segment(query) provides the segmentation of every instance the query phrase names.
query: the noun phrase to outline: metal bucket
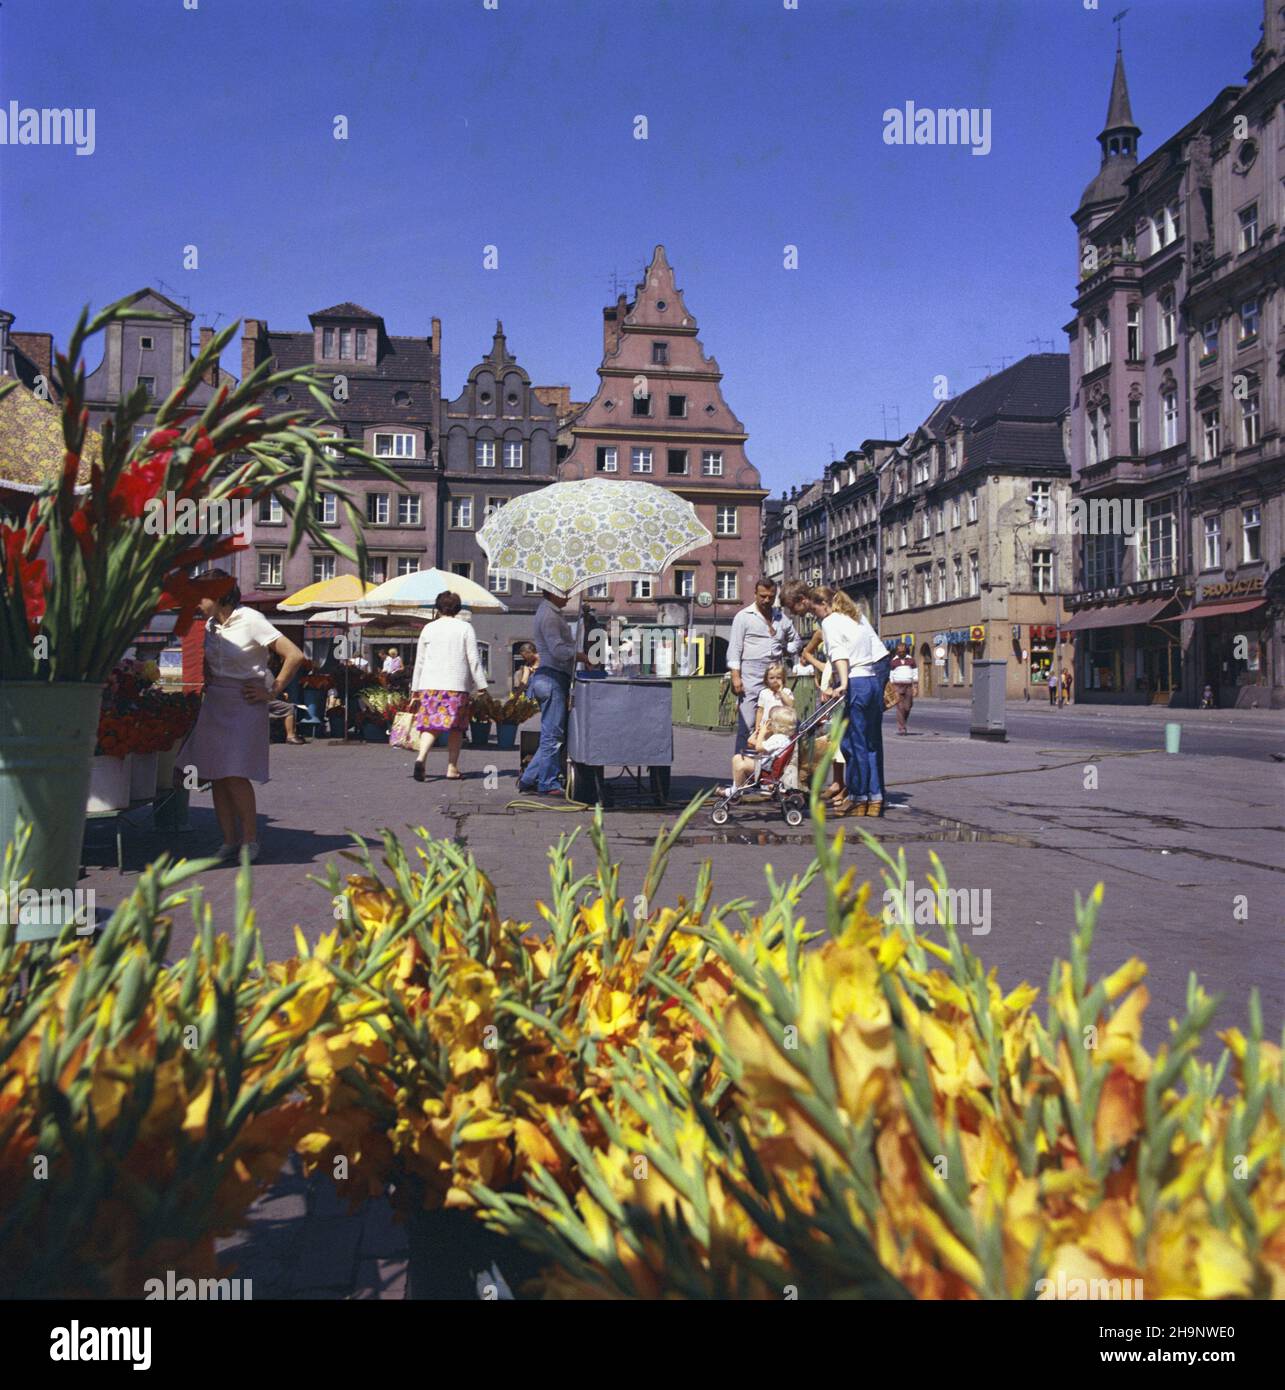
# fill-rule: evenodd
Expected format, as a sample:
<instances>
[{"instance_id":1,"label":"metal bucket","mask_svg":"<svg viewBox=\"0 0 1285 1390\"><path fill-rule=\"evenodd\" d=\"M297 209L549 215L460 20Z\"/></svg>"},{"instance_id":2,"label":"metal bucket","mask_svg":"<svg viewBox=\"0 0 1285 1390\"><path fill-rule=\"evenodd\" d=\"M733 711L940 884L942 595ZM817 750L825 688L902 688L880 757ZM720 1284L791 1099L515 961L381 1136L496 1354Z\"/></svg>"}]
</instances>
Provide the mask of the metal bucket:
<instances>
[{"instance_id":1,"label":"metal bucket","mask_svg":"<svg viewBox=\"0 0 1285 1390\"><path fill-rule=\"evenodd\" d=\"M91 760L95 747L102 686L85 682L0 682L0 850L13 839L19 820L33 827L22 871L30 874L29 887L39 890L73 890L78 880ZM18 925L18 940L41 939L58 935L59 925Z\"/></svg>"}]
</instances>

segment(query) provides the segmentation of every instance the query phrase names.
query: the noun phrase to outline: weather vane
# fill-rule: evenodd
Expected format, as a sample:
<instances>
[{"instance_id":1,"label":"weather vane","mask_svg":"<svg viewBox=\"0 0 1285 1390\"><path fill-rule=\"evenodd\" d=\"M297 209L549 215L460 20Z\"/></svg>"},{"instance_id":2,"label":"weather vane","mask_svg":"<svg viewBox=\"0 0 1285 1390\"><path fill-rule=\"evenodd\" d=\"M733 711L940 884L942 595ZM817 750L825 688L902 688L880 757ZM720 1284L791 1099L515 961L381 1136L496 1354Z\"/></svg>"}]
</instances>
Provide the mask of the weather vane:
<instances>
[{"instance_id":1,"label":"weather vane","mask_svg":"<svg viewBox=\"0 0 1285 1390\"><path fill-rule=\"evenodd\" d=\"M1122 46L1122 21L1129 12L1129 8L1125 8L1116 15L1112 17L1112 23L1116 25L1117 29L1117 49L1120 50Z\"/></svg>"}]
</instances>

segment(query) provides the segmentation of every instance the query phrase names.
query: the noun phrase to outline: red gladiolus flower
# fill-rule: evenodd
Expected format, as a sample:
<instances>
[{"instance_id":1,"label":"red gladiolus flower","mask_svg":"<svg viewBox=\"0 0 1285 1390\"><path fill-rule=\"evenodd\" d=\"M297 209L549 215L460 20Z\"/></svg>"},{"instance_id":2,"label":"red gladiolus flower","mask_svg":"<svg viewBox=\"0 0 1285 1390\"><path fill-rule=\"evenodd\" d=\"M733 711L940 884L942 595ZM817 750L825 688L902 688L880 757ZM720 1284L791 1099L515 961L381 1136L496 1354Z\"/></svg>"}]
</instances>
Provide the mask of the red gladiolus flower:
<instances>
[{"instance_id":1,"label":"red gladiolus flower","mask_svg":"<svg viewBox=\"0 0 1285 1390\"><path fill-rule=\"evenodd\" d=\"M174 429L153 431L148 437L145 446L148 451L154 453L170 445L180 438L181 431Z\"/></svg>"},{"instance_id":2,"label":"red gladiolus flower","mask_svg":"<svg viewBox=\"0 0 1285 1390\"><path fill-rule=\"evenodd\" d=\"M167 452L144 463L134 463L123 471L110 497L111 514L114 520L124 516L134 519L142 516L148 501L156 496L165 478L171 455Z\"/></svg>"},{"instance_id":3,"label":"red gladiolus flower","mask_svg":"<svg viewBox=\"0 0 1285 1390\"><path fill-rule=\"evenodd\" d=\"M87 565L92 555L93 545L93 521L86 507L82 507L72 514L69 524L81 551L84 560Z\"/></svg>"},{"instance_id":4,"label":"red gladiolus flower","mask_svg":"<svg viewBox=\"0 0 1285 1390\"><path fill-rule=\"evenodd\" d=\"M6 581L11 590L15 587L22 595L29 631L39 624L46 610L46 561L25 559L28 538L26 529L5 525L0 528L0 538L3 542Z\"/></svg>"}]
</instances>

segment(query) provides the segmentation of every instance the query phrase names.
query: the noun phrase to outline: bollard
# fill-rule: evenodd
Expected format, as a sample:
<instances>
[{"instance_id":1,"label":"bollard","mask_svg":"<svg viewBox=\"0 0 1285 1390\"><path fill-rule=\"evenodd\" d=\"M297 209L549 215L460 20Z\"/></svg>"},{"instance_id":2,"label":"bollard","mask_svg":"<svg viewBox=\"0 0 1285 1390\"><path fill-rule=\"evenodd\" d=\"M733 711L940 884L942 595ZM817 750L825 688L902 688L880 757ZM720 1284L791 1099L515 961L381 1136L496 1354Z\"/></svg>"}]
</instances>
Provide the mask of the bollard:
<instances>
[{"instance_id":1,"label":"bollard","mask_svg":"<svg viewBox=\"0 0 1285 1390\"><path fill-rule=\"evenodd\" d=\"M1178 754L1180 747L1181 724L1170 722L1165 725L1165 746L1167 754Z\"/></svg>"}]
</instances>

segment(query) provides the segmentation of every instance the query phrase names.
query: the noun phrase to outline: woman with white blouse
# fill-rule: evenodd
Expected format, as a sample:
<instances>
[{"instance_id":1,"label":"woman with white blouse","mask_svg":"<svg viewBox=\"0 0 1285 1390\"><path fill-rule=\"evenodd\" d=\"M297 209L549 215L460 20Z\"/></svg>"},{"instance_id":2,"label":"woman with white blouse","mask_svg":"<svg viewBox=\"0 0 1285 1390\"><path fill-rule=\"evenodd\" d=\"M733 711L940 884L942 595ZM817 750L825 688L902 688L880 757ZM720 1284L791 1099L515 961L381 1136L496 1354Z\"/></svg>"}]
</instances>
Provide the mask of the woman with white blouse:
<instances>
[{"instance_id":1,"label":"woman with white blouse","mask_svg":"<svg viewBox=\"0 0 1285 1390\"><path fill-rule=\"evenodd\" d=\"M846 694L847 727L843 738L847 799L834 805L834 815L882 816L884 804L883 746L882 739L883 698L890 662L889 652L863 614L843 592L823 587L809 590L808 599L813 613L819 621L833 669L831 695Z\"/></svg>"},{"instance_id":2,"label":"woman with white blouse","mask_svg":"<svg viewBox=\"0 0 1285 1390\"><path fill-rule=\"evenodd\" d=\"M211 780L214 808L224 840L217 857L228 862L245 850L252 861L258 857L257 808L253 782L269 781L269 702L279 699L305 660L303 653L258 611L241 605L241 594L231 574L213 569L206 577L226 578L230 586L221 599L200 599L199 608L206 621L204 653L204 687L198 720L176 758L176 768L195 767L200 781ZM269 656L275 652L282 662L274 681L269 670Z\"/></svg>"},{"instance_id":3,"label":"woman with white blouse","mask_svg":"<svg viewBox=\"0 0 1285 1390\"><path fill-rule=\"evenodd\" d=\"M488 682L481 660L476 634L470 623L458 617L462 604L458 595L448 590L438 595L435 604L438 616L424 626L419 638L411 687L418 699L417 729L421 737L413 774L416 781L424 781L427 754L439 732L448 732L447 779L460 779L458 763L472 692L486 691Z\"/></svg>"}]
</instances>

